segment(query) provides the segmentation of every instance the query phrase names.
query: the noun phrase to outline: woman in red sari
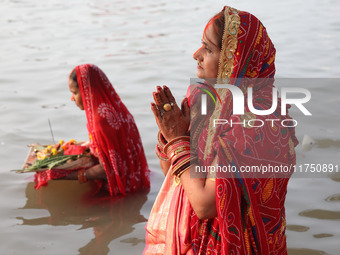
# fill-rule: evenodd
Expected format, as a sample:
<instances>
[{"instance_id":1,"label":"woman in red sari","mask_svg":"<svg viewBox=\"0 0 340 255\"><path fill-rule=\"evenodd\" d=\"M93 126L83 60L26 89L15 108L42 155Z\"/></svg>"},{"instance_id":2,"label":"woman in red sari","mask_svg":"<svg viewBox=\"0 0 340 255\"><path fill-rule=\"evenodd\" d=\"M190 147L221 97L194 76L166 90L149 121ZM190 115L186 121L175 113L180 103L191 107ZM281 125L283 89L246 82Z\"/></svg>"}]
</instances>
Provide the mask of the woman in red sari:
<instances>
[{"instance_id":1,"label":"woman in red sari","mask_svg":"<svg viewBox=\"0 0 340 255\"><path fill-rule=\"evenodd\" d=\"M69 81L69 89L72 94L71 98L81 110L85 110L87 121L87 127L89 134L89 145L91 153L95 163L92 167L75 171L57 171L50 170L37 175L36 179L39 187L50 179L77 179L81 182L89 180L95 180L99 187L108 190L111 196L133 192L143 188L150 188L149 175L149 171L142 144L136 124L133 117L121 100L103 71L96 66L91 64L83 64L75 67L70 76Z\"/></svg>"},{"instance_id":2,"label":"woman in red sari","mask_svg":"<svg viewBox=\"0 0 340 255\"><path fill-rule=\"evenodd\" d=\"M181 110L177 105L168 87L158 87L151 107L160 130L156 150L166 177L152 210L147 226L145 254L287 254L285 232L285 213L284 204L290 172L289 167L295 164L295 147L298 143L294 133L294 128L281 125L281 121L290 122L289 116L281 115L281 108L274 105L273 113L266 115L256 115L251 112L248 104L244 103L244 114L233 114L233 97L229 89L215 88L213 84L231 84L239 88L247 99L248 88L252 88L253 108L260 110L269 110L274 103L272 99L273 87L275 49L262 23L252 14L234 9L230 7L226 7L210 20L203 33L202 46L194 55L194 59L198 61L197 76L206 81L190 89L187 98L183 100ZM243 170L252 168L270 167L289 170L281 173L249 174ZM207 117L201 117L201 97L202 91L210 95L212 100L208 101ZM194 176L196 169L209 169L200 173L198 177ZM223 120L224 125L215 125L217 120ZM216 169L229 169L233 171L216 171ZM208 78L216 78L212 83Z\"/></svg>"}]
</instances>

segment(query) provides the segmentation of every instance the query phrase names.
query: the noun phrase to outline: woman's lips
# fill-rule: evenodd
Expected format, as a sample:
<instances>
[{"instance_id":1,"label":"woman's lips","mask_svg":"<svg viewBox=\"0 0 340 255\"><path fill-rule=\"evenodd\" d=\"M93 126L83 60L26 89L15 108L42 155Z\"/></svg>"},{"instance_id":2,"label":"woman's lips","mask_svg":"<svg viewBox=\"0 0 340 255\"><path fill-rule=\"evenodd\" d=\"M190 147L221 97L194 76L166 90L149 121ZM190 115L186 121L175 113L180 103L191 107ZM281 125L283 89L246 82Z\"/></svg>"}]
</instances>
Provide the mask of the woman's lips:
<instances>
[{"instance_id":1,"label":"woman's lips","mask_svg":"<svg viewBox=\"0 0 340 255\"><path fill-rule=\"evenodd\" d=\"M204 69L199 65L197 65L197 69Z\"/></svg>"}]
</instances>

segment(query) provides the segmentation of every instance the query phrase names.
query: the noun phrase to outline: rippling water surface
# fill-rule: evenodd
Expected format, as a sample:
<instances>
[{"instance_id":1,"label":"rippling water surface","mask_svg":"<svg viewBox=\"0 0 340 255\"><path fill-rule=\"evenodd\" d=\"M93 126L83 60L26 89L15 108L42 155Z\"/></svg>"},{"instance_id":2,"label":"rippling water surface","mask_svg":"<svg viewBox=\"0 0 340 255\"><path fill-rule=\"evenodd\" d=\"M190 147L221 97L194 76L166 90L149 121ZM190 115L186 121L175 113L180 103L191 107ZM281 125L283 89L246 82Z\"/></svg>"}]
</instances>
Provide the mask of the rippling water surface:
<instances>
[{"instance_id":1,"label":"rippling water surface","mask_svg":"<svg viewBox=\"0 0 340 255\"><path fill-rule=\"evenodd\" d=\"M192 58L193 52L200 46L201 34L208 19L222 8L225 2L220 0L174 1L142 1L96 0L74 1L0 0L0 117L0 178L0 208L0 249L3 254L141 254L144 247L145 224L163 178L154 154L155 138L157 130L150 108L151 95L156 85L166 84L173 90L177 100L181 100L185 94L190 78L195 76L195 62ZM51 138L48 123L50 118L56 139L87 139L86 120L84 114L69 100L70 96L67 85L67 76L74 66L83 63L94 63L104 70L127 106L134 115L141 134L150 167L152 186L149 193L130 196L124 199L119 198L83 201L82 196L90 187L72 182L52 181L48 187L35 192L31 174L19 175L8 171L21 167L27 152L26 145L34 142L51 143ZM300 142L306 134L316 141L311 151L302 151L301 146L297 147L298 163L330 163L340 165L340 108L339 83L336 79L329 82L326 78L339 77L340 63L340 22L338 16L340 9L338 0L234 1L227 2L234 7L251 12L261 19L268 31L277 49L277 77L294 78L323 78L306 86L312 92L312 101L307 105L313 116L305 119L297 109L292 109L292 115L300 122L296 131ZM309 175L304 178L292 178L289 185L286 205L289 254L340 254L340 173L320 176Z\"/></svg>"}]
</instances>

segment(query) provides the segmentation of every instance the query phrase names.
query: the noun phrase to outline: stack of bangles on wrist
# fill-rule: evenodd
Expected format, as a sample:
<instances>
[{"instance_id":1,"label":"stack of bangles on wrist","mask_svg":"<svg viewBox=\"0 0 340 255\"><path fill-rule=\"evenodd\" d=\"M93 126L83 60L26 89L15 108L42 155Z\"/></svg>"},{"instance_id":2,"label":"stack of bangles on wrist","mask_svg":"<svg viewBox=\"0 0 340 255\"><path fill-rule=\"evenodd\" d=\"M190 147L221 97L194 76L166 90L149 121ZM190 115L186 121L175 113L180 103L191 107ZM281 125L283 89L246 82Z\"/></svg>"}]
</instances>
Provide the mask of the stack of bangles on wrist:
<instances>
[{"instance_id":1,"label":"stack of bangles on wrist","mask_svg":"<svg viewBox=\"0 0 340 255\"><path fill-rule=\"evenodd\" d=\"M159 130L157 138L158 142L156 146L155 152L157 156L160 160L168 161L169 160L164 152L164 148L167 143L167 142Z\"/></svg>"},{"instance_id":2,"label":"stack of bangles on wrist","mask_svg":"<svg viewBox=\"0 0 340 255\"><path fill-rule=\"evenodd\" d=\"M176 183L179 183L179 179L183 173L189 169L190 167L191 161L195 160L197 158L190 155L190 137L188 136L181 136L172 140L166 144L164 148L164 152L167 156L171 163L172 174L176 177L175 178Z\"/></svg>"},{"instance_id":3,"label":"stack of bangles on wrist","mask_svg":"<svg viewBox=\"0 0 340 255\"><path fill-rule=\"evenodd\" d=\"M80 184L87 182L86 174L85 169L80 169L82 170L78 170L78 180Z\"/></svg>"}]
</instances>

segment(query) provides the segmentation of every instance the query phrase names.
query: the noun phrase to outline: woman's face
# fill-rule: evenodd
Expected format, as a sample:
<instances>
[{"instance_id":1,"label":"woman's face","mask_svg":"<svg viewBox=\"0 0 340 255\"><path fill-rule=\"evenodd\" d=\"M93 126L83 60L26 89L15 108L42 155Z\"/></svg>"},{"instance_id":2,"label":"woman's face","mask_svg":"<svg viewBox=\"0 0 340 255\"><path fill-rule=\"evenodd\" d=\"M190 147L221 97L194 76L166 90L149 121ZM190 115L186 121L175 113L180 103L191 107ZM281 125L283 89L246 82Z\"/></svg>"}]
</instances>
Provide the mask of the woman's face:
<instances>
[{"instance_id":1,"label":"woman's face","mask_svg":"<svg viewBox=\"0 0 340 255\"><path fill-rule=\"evenodd\" d=\"M218 42L214 32L212 23L209 23L206 28L202 40L202 47L197 50L192 57L197 61L197 74L196 72L197 77L202 79L211 78L217 78L218 72L219 61L220 53L220 48L217 46Z\"/></svg>"},{"instance_id":2,"label":"woman's face","mask_svg":"<svg viewBox=\"0 0 340 255\"><path fill-rule=\"evenodd\" d=\"M70 78L69 81L69 89L72 94L71 97L71 101L75 101L75 103L81 110L85 110L84 109L83 103L80 90L77 84L74 80Z\"/></svg>"}]
</instances>

